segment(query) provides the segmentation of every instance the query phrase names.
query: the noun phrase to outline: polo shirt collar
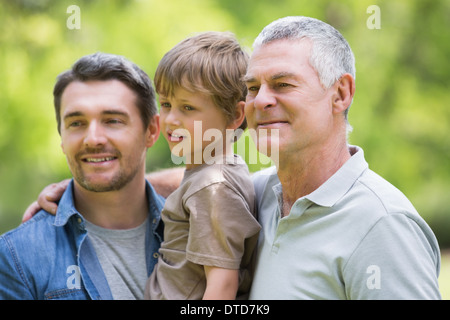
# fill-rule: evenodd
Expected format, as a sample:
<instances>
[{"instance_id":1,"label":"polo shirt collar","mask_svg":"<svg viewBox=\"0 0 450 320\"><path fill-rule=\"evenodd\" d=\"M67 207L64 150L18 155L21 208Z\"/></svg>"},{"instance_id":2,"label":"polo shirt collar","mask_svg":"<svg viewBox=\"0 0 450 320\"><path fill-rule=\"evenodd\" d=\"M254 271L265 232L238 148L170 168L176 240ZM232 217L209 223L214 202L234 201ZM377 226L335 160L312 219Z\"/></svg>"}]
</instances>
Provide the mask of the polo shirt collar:
<instances>
[{"instance_id":1,"label":"polo shirt collar","mask_svg":"<svg viewBox=\"0 0 450 320\"><path fill-rule=\"evenodd\" d=\"M339 170L317 189L305 197L318 205L326 207L331 207L335 204L347 193L364 171L368 168L368 164L365 160L363 150L356 146L349 146L349 150L352 156Z\"/></svg>"}]
</instances>

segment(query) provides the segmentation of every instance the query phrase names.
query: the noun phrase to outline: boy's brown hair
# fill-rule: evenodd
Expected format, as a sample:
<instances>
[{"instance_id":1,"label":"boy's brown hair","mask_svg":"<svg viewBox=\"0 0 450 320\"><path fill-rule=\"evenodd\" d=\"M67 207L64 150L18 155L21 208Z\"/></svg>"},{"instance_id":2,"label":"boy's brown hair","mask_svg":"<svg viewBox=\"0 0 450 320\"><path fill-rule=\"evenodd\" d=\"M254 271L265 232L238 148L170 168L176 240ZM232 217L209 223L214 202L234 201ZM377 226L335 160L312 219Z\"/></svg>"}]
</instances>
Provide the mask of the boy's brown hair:
<instances>
[{"instance_id":1,"label":"boy's brown hair","mask_svg":"<svg viewBox=\"0 0 450 320\"><path fill-rule=\"evenodd\" d=\"M232 33L228 32L204 32L188 38L179 43L164 55L157 68L154 80L156 92L165 96L173 96L175 88L183 88L189 91L203 93L211 96L215 105L223 110L229 122L234 119L236 105L240 101L245 101L247 90L242 78L246 72L249 56L242 48ZM245 119L240 128L245 129L247 124Z\"/></svg>"}]
</instances>

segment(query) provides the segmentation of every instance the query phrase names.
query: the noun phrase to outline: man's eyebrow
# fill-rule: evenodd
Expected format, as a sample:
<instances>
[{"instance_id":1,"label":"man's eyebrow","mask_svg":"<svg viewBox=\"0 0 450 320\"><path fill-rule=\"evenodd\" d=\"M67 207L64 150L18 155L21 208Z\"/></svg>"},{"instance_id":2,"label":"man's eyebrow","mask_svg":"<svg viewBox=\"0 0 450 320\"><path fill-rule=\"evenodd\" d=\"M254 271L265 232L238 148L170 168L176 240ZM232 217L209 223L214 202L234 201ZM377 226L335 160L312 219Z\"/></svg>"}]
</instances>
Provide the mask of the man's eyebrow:
<instances>
[{"instance_id":1,"label":"man's eyebrow","mask_svg":"<svg viewBox=\"0 0 450 320\"><path fill-rule=\"evenodd\" d=\"M65 119L73 117L78 117L83 115L83 113L79 111L73 111L75 112L71 112L64 115L63 119Z\"/></svg>"},{"instance_id":2,"label":"man's eyebrow","mask_svg":"<svg viewBox=\"0 0 450 320\"><path fill-rule=\"evenodd\" d=\"M248 83L251 82L256 82L256 80L253 76L249 75L244 75L242 78L242 82Z\"/></svg>"},{"instance_id":3,"label":"man's eyebrow","mask_svg":"<svg viewBox=\"0 0 450 320\"><path fill-rule=\"evenodd\" d=\"M129 114L127 112L116 110L106 110L101 113L104 115L117 115L127 117L129 117Z\"/></svg>"},{"instance_id":4,"label":"man's eyebrow","mask_svg":"<svg viewBox=\"0 0 450 320\"><path fill-rule=\"evenodd\" d=\"M116 115L123 116L129 118L129 114L125 112L117 110L106 110L102 111L103 116L104 115ZM73 111L75 112L71 112L64 115L63 119L65 119L73 117L79 117L84 115L84 113L79 111Z\"/></svg>"},{"instance_id":5,"label":"man's eyebrow","mask_svg":"<svg viewBox=\"0 0 450 320\"><path fill-rule=\"evenodd\" d=\"M296 77L294 73L290 72L281 72L276 74L271 77L271 80L278 80L284 78L294 78Z\"/></svg>"},{"instance_id":6,"label":"man's eyebrow","mask_svg":"<svg viewBox=\"0 0 450 320\"><path fill-rule=\"evenodd\" d=\"M271 80L278 80L284 78L295 78L296 76L294 73L290 72L282 72L275 74L270 77ZM242 79L242 81L248 83L257 82L256 78L250 75L245 75Z\"/></svg>"}]
</instances>

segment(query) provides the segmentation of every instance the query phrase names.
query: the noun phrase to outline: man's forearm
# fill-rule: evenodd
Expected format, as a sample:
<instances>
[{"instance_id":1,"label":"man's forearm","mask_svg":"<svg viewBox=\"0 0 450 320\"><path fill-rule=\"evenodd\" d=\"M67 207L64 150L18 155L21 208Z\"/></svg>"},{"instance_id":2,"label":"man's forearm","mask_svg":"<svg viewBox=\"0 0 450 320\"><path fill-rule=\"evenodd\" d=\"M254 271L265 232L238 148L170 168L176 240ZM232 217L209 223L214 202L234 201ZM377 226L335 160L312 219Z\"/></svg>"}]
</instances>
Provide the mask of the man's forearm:
<instances>
[{"instance_id":1,"label":"man's forearm","mask_svg":"<svg viewBox=\"0 0 450 320\"><path fill-rule=\"evenodd\" d=\"M155 189L157 193L161 195L166 198L175 190L179 187L184 176L185 168L180 168L172 168L160 170L161 171L147 173L145 176L146 178Z\"/></svg>"}]
</instances>

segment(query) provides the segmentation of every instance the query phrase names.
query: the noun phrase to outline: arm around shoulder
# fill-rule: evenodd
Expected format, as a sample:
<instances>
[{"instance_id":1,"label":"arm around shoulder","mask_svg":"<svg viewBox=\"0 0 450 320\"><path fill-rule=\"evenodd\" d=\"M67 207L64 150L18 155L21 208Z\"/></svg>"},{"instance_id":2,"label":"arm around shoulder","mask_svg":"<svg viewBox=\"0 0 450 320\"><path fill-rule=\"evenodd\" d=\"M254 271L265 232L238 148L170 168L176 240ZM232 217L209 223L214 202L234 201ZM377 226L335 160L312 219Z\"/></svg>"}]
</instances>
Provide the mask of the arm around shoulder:
<instances>
[{"instance_id":1,"label":"arm around shoulder","mask_svg":"<svg viewBox=\"0 0 450 320\"><path fill-rule=\"evenodd\" d=\"M179 187L184 176L185 168L171 168L169 169L165 169L155 172L147 173L145 176L148 181L152 185L156 192L166 198L174 191Z\"/></svg>"}]
</instances>

